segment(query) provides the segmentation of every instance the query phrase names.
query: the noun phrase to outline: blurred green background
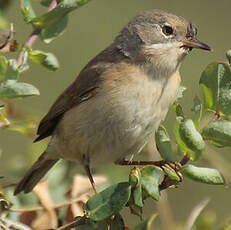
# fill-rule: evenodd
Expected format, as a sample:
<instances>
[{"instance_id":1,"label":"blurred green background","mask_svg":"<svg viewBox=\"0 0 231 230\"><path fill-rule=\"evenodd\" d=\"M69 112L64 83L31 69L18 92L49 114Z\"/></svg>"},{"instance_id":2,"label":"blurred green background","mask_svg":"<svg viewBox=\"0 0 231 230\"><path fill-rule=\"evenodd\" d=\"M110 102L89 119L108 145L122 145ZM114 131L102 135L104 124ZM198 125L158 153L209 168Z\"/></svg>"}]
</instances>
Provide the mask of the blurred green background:
<instances>
[{"instance_id":1,"label":"blurred green background","mask_svg":"<svg viewBox=\"0 0 231 230\"><path fill-rule=\"evenodd\" d=\"M21 81L33 84L40 90L41 96L14 101L16 108L27 115L42 118L56 98L75 78L84 65L99 52L108 46L124 25L139 12L148 9L161 9L184 17L198 26L198 38L212 47L214 52L204 52L200 50L194 50L185 60L181 68L182 84L188 88L182 101L185 112L190 116L190 105L195 94L201 95L198 82L201 73L208 63L216 60L225 61L225 53L231 46L231 34L229 17L231 8L231 0L216 1L206 0L201 1L169 0L100 0L94 0L70 14L67 32L49 45L44 44L38 40L35 44L34 48L54 53L60 62L60 69L56 72L49 72L38 65L31 63L31 68L22 76ZM175 221L184 222L193 207L205 197L210 197L211 201L206 209L215 211L220 221L231 215L230 198L230 188L218 187L191 182L187 179L176 189L169 189L168 192L171 209ZM2 183L7 184L15 182L21 177L32 162L41 152L47 141L43 141L39 144L32 144L32 139L15 132L2 129L0 133L0 147L2 151L0 161L0 175L6 176ZM8 21L14 23L15 31L15 39L23 43L33 29L25 24L19 10L19 1L12 1L4 13ZM216 167L225 172L228 180L231 176L229 166L230 158L230 149L220 149L216 154L216 149L209 148L206 155L200 164L204 166L209 166L215 162L219 163ZM145 204L145 217L156 211L156 202L150 201ZM165 122L169 131L173 129L174 114L171 110ZM47 9L41 7L38 0L31 1L38 15ZM126 173L120 176L117 175L112 181L121 181L126 177ZM138 217L129 220L130 223L138 222ZM220 156L225 159L226 167L221 163ZM112 166L99 170L106 173ZM118 167L112 168L118 173ZM112 178L113 173L109 170Z\"/></svg>"}]
</instances>

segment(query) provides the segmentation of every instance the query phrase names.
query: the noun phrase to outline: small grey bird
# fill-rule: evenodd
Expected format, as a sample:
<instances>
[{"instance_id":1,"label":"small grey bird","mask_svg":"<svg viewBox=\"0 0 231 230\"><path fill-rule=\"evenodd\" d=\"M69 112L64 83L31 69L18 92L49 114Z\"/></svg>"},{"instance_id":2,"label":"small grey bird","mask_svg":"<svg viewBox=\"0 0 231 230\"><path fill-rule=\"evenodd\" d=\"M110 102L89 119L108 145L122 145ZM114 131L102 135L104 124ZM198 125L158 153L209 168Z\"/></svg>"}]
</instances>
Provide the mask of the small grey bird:
<instances>
[{"instance_id":1,"label":"small grey bird","mask_svg":"<svg viewBox=\"0 0 231 230\"><path fill-rule=\"evenodd\" d=\"M186 55L194 48L210 50L209 46L196 39L197 31L196 27L181 17L158 10L151 10L140 13L127 24L115 39L113 43L90 61L80 73L76 79L57 99L47 114L40 123L38 130L38 137L35 142L51 135L51 139L45 151L34 164L17 186L15 190L15 194L22 191L29 193L39 181L60 158L79 162L85 168L93 187L96 193L94 182L90 172L90 165L95 164L106 164L112 162L122 162L127 155L139 153L150 139L161 122L165 117L176 96L181 80L179 72L180 65Z\"/></svg>"}]
</instances>

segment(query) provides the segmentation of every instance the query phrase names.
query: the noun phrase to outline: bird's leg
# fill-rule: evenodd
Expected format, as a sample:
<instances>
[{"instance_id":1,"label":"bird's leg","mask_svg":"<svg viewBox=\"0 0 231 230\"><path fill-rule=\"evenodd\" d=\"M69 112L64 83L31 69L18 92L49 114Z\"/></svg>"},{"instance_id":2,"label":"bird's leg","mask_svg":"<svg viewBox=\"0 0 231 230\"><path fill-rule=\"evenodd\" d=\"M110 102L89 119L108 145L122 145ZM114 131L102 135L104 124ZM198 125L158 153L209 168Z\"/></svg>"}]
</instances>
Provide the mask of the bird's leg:
<instances>
[{"instance_id":1,"label":"bird's leg","mask_svg":"<svg viewBox=\"0 0 231 230\"><path fill-rule=\"evenodd\" d=\"M90 170L89 164L85 164L84 167L86 172L91 184L93 189L96 195L97 194L98 194L94 180Z\"/></svg>"},{"instance_id":2,"label":"bird's leg","mask_svg":"<svg viewBox=\"0 0 231 230\"><path fill-rule=\"evenodd\" d=\"M180 179L180 182L182 182L183 178L182 174L179 172L182 168L182 164L179 162L172 162L166 161L168 162L164 165L166 165L175 171L175 172ZM161 167L163 170L163 171L165 170Z\"/></svg>"}]
</instances>

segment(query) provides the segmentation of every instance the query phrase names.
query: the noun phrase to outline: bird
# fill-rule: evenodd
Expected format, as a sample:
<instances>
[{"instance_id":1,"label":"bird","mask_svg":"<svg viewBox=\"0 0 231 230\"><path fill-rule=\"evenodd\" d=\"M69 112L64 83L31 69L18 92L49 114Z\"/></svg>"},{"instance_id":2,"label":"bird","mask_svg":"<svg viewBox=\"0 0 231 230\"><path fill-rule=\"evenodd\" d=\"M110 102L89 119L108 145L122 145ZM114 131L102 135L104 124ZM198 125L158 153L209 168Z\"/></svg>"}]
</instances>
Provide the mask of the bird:
<instances>
[{"instance_id":1,"label":"bird","mask_svg":"<svg viewBox=\"0 0 231 230\"><path fill-rule=\"evenodd\" d=\"M210 47L197 39L197 27L182 17L160 10L153 9L141 12L137 15L123 28L110 45L92 59L82 70L74 81L56 100L40 123L37 132L38 136L35 142L51 136L50 140L46 149L17 185L14 194L30 192L41 179L61 158L77 162L84 167L95 192L97 191L91 171L91 166L101 166L111 163L123 163L127 156L139 153L146 144L153 136L159 125L164 120L169 109L175 100L181 81L179 70L182 62L187 55L194 48L210 51Z\"/></svg>"}]
</instances>

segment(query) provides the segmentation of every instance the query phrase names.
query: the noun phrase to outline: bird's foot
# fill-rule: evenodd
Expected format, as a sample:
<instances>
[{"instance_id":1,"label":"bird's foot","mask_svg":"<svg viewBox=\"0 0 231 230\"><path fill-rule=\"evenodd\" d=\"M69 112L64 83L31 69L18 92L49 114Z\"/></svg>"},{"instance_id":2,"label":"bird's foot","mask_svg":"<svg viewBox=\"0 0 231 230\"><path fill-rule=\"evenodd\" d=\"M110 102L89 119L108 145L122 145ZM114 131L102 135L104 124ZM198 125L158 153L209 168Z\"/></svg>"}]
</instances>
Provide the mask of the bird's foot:
<instances>
[{"instance_id":1,"label":"bird's foot","mask_svg":"<svg viewBox=\"0 0 231 230\"><path fill-rule=\"evenodd\" d=\"M164 160L156 161L131 161L123 159L116 162L115 163L119 165L134 166L138 166L153 165L159 167L165 172L164 167L167 167L174 171L180 179L181 182L183 178L183 177L181 173L179 171L181 170L182 166L180 162L172 162Z\"/></svg>"}]
</instances>

